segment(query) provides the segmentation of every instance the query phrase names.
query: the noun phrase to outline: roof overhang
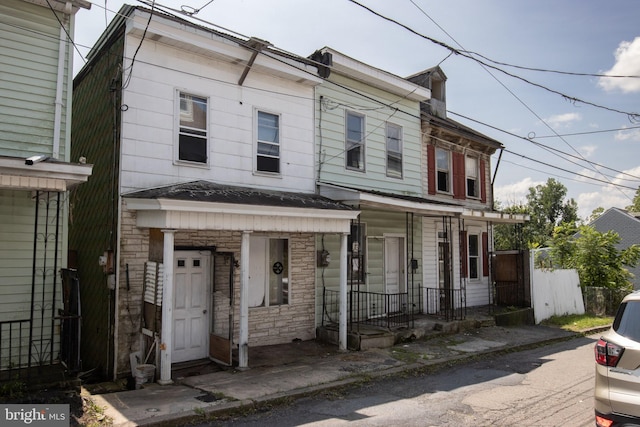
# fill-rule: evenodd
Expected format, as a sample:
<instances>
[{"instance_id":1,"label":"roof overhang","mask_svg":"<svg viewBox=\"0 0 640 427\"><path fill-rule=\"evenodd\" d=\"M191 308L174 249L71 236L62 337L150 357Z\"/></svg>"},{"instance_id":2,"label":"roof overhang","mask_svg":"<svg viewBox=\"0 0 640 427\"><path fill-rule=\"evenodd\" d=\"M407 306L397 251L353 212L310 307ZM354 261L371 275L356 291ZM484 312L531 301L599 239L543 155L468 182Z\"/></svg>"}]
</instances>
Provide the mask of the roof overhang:
<instances>
[{"instance_id":1,"label":"roof overhang","mask_svg":"<svg viewBox=\"0 0 640 427\"><path fill-rule=\"evenodd\" d=\"M339 210L272 206L180 200L162 198L148 199L123 197L128 209L137 211L136 219L138 227L145 228L183 229L194 230L229 230L236 231L339 233L349 233L351 220L358 218L359 210Z\"/></svg>"},{"instance_id":2,"label":"roof overhang","mask_svg":"<svg viewBox=\"0 0 640 427\"><path fill-rule=\"evenodd\" d=\"M326 47L320 51L331 53L332 57L332 64L331 68L332 72L346 76L394 94L402 96L414 101L425 101L431 99L431 93L430 89L415 84L403 78L358 61L330 48Z\"/></svg>"},{"instance_id":3,"label":"roof overhang","mask_svg":"<svg viewBox=\"0 0 640 427\"><path fill-rule=\"evenodd\" d=\"M91 8L91 2L84 0L23 0L23 1L44 7L48 8L51 7L57 12L69 14L75 14L80 8L89 9Z\"/></svg>"},{"instance_id":4,"label":"roof overhang","mask_svg":"<svg viewBox=\"0 0 640 427\"><path fill-rule=\"evenodd\" d=\"M461 215L464 209L463 207L450 205L416 201L384 195L374 194L370 192L330 185L320 183L319 187L321 195L348 205L356 207L365 207L382 209L403 212L411 212L420 215L430 216L433 215L456 216Z\"/></svg>"},{"instance_id":5,"label":"roof overhang","mask_svg":"<svg viewBox=\"0 0 640 427\"><path fill-rule=\"evenodd\" d=\"M81 164L76 164L64 162L46 160L28 165L25 158L4 157L0 157L0 188L4 189L25 190L34 190L64 192L78 185L87 181L92 172L93 165Z\"/></svg>"},{"instance_id":6,"label":"roof overhang","mask_svg":"<svg viewBox=\"0 0 640 427\"><path fill-rule=\"evenodd\" d=\"M513 224L523 223L529 221L530 216L525 214L516 214L493 211L488 211L465 209L461 217L464 219L475 220L479 220L492 223Z\"/></svg>"}]
</instances>

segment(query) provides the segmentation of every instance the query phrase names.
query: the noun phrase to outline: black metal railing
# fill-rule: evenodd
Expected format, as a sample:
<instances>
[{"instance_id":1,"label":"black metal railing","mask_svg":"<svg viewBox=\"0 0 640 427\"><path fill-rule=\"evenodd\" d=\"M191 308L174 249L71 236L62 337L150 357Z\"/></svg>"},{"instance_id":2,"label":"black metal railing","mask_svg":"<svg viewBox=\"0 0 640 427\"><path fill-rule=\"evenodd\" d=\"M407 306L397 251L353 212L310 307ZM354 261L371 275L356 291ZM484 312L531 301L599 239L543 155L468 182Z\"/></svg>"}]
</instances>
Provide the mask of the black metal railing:
<instances>
[{"instance_id":1,"label":"black metal railing","mask_svg":"<svg viewBox=\"0 0 640 427\"><path fill-rule=\"evenodd\" d=\"M0 322L0 380L4 381L12 379L24 372L23 368L30 367L29 352L29 342L31 322L27 319L23 320L18 320L4 321Z\"/></svg>"},{"instance_id":2,"label":"black metal railing","mask_svg":"<svg viewBox=\"0 0 640 427\"><path fill-rule=\"evenodd\" d=\"M459 320L464 320L466 317L466 300L464 291L460 289L430 288L424 288L426 295L426 299L425 314L432 315L443 316L446 321Z\"/></svg>"},{"instance_id":3,"label":"black metal railing","mask_svg":"<svg viewBox=\"0 0 640 427\"><path fill-rule=\"evenodd\" d=\"M408 327L413 311L409 306L408 297L408 293L383 293L356 291L352 290L350 293L349 310L349 323L353 325L358 324L366 324L386 328L388 329L402 327Z\"/></svg>"},{"instance_id":4,"label":"black metal railing","mask_svg":"<svg viewBox=\"0 0 640 427\"><path fill-rule=\"evenodd\" d=\"M389 329L409 326L415 314L422 312L422 288L417 288L413 299L409 293L381 293L352 290L347 293L347 320L350 331L362 324L372 325ZM323 293L323 309L322 322L323 326L339 324L339 291L324 288Z\"/></svg>"}]
</instances>

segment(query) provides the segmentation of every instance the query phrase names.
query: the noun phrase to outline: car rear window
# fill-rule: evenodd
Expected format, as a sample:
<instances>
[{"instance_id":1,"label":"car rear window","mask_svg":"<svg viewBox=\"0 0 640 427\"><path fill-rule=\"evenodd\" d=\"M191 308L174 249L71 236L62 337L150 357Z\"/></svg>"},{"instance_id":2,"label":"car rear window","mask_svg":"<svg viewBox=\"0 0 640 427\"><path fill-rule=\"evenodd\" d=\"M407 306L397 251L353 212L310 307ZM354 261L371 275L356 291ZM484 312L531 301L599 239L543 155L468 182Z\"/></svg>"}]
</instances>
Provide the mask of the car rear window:
<instances>
[{"instance_id":1,"label":"car rear window","mask_svg":"<svg viewBox=\"0 0 640 427\"><path fill-rule=\"evenodd\" d=\"M613 324L613 328L618 334L630 339L640 342L640 301L628 301L620 305Z\"/></svg>"}]
</instances>

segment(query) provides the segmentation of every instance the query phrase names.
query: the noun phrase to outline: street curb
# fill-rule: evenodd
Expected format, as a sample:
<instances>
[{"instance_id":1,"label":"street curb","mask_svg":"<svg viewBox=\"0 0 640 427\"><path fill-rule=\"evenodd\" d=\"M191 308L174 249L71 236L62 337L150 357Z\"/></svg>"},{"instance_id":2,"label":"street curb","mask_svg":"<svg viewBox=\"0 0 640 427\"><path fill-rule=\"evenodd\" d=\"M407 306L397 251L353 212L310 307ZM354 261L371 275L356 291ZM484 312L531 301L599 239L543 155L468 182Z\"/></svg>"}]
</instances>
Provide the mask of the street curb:
<instances>
[{"instance_id":1,"label":"street curb","mask_svg":"<svg viewBox=\"0 0 640 427\"><path fill-rule=\"evenodd\" d=\"M483 351L455 356L445 360L427 360L389 368L372 372L358 373L343 379L301 388L290 391L268 395L255 399L247 399L240 401L232 401L203 409L202 413L168 414L160 417L142 421L139 425L158 427L173 427L178 423L206 422L211 420L213 415L219 415L232 414L280 401L293 400L312 395L316 393L348 386L375 378L377 379L400 373L417 373L423 371L434 370L455 365L470 359L481 358L491 355L500 355L532 349L587 336L607 329L610 327L598 327L549 339L505 347L488 349ZM112 427L126 427L128 424L119 424Z\"/></svg>"}]
</instances>

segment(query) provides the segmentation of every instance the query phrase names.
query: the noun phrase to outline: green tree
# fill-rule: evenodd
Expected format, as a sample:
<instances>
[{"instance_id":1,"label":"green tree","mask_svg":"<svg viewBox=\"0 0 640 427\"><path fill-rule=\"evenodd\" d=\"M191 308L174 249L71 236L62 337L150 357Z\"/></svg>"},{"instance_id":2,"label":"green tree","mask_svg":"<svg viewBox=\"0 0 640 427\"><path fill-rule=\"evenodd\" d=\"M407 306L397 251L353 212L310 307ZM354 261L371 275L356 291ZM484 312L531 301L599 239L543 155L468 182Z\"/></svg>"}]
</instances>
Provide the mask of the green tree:
<instances>
[{"instance_id":1,"label":"green tree","mask_svg":"<svg viewBox=\"0 0 640 427\"><path fill-rule=\"evenodd\" d=\"M632 201L632 204L624 208L628 211L635 212L640 212L640 186L636 191L635 195Z\"/></svg>"},{"instance_id":2,"label":"green tree","mask_svg":"<svg viewBox=\"0 0 640 427\"><path fill-rule=\"evenodd\" d=\"M530 221L524 226L524 235L528 242L530 247L545 246L549 240L553 236L555 227L564 224L576 227L579 219L577 213L577 204L574 199L565 200L567 190L564 185L550 177L545 185L539 185L529 188L529 193L527 199L528 214L530 215Z\"/></svg>"},{"instance_id":3,"label":"green tree","mask_svg":"<svg viewBox=\"0 0 640 427\"><path fill-rule=\"evenodd\" d=\"M595 209L594 209L591 214L587 220L590 223L594 221L602 215L603 212L604 214L604 209L603 207L599 207Z\"/></svg>"},{"instance_id":4,"label":"green tree","mask_svg":"<svg viewBox=\"0 0 640 427\"><path fill-rule=\"evenodd\" d=\"M620 241L619 235L612 231L602 233L589 226L583 225L579 227L578 234L574 234L570 226L557 227L552 243L551 253L554 263L565 268L575 268L578 272L582 288L587 286L613 288L628 290L632 290L631 274L626 267L635 267L640 260L640 246L634 245L619 251L616 246Z\"/></svg>"},{"instance_id":5,"label":"green tree","mask_svg":"<svg viewBox=\"0 0 640 427\"><path fill-rule=\"evenodd\" d=\"M496 250L504 250L521 249L523 246L526 247L526 243L523 239L523 233L522 235L523 225L521 224L499 224L494 226L494 242ZM496 201L495 209L506 213L517 214L527 214L528 212L526 205L520 204L515 204L500 210L500 202Z\"/></svg>"}]
</instances>

